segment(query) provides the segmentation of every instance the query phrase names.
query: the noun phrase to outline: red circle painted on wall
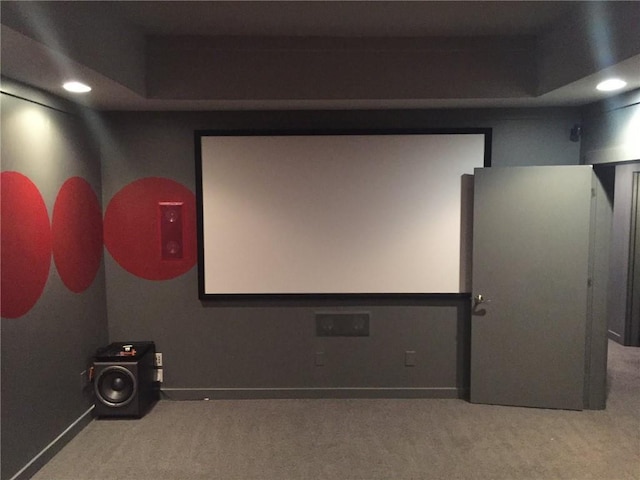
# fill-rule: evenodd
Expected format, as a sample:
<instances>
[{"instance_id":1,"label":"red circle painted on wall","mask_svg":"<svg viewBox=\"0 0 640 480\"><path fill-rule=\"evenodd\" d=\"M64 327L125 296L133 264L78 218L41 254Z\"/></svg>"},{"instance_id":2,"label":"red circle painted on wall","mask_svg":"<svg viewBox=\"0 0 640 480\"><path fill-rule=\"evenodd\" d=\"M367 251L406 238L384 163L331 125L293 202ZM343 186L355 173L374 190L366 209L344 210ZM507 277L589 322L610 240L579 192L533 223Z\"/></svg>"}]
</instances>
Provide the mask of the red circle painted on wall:
<instances>
[{"instance_id":1,"label":"red circle painted on wall","mask_svg":"<svg viewBox=\"0 0 640 480\"><path fill-rule=\"evenodd\" d=\"M80 177L72 177L63 184L57 196L54 206L52 220L52 244L54 262L62 280L69 290L76 293L81 293L91 285L95 278L101 263L103 247L102 214L100 204L96 195L89 183Z\"/></svg>"},{"instance_id":2,"label":"red circle painted on wall","mask_svg":"<svg viewBox=\"0 0 640 480\"><path fill-rule=\"evenodd\" d=\"M107 207L104 220L104 241L107 249L116 262L127 271L141 278L152 280L166 280L182 275L192 268L196 262L196 223L195 196L191 191L179 183L169 179L157 177L150 177L135 181L126 186L112 198ZM163 204L181 204L182 247L179 257L168 259L164 256L161 238L161 217Z\"/></svg>"},{"instance_id":3,"label":"red circle painted on wall","mask_svg":"<svg viewBox=\"0 0 640 480\"><path fill-rule=\"evenodd\" d=\"M43 199L35 184L27 177L19 173L8 171L0 174L1 215L1 285L0 289L1 301L1 316L7 318L18 318L27 313L36 303L41 296L48 278L51 264L52 239L48 213Z\"/></svg>"}]
</instances>

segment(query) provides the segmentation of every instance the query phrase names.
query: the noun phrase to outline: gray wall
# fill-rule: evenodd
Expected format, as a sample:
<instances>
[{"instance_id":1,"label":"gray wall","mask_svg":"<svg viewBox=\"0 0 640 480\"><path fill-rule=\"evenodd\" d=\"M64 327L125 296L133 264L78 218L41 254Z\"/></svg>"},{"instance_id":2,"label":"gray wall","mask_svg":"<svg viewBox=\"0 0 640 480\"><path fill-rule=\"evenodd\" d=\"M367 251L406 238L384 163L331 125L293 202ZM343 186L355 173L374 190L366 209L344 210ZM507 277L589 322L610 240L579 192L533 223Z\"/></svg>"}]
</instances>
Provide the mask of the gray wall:
<instances>
[{"instance_id":1,"label":"gray wall","mask_svg":"<svg viewBox=\"0 0 640 480\"><path fill-rule=\"evenodd\" d=\"M146 281L127 272L106 252L105 257L110 340L153 339L164 356L164 393L173 398L219 398L224 396L375 395L394 395L458 396L466 389L468 325L467 301L459 299L407 301L357 300L290 301L274 300L201 303L197 297L197 268L168 281ZM117 192L136 179L153 176L170 178L195 191L193 130L235 128L350 128L493 127L493 165L531 165L578 164L579 144L569 141L570 128L580 120L578 109L513 110L379 111L164 113L112 113L105 115L109 134L103 145L103 203L105 207ZM314 313L318 311L367 311L371 313L371 336L362 338L328 338L315 336ZM416 351L415 366L405 367L405 351ZM316 366L316 353L323 352L324 366Z\"/></svg>"},{"instance_id":2,"label":"gray wall","mask_svg":"<svg viewBox=\"0 0 640 480\"><path fill-rule=\"evenodd\" d=\"M53 265L42 297L31 311L19 319L2 319L2 479L10 478L87 410L91 402L85 395L81 373L86 369L96 348L109 340L154 339L165 356L165 390L168 397L191 398L232 396L393 395L447 397L462 395L468 383L469 304L464 299L396 300L359 300L215 302L204 304L197 299L197 268L165 282L145 280L126 272L105 250L104 263L91 287L81 294L71 294L63 285ZM193 131L197 129L239 128L384 128L493 127L493 165L578 164L579 144L569 141L569 130L580 118L578 109L308 112L110 113L100 117L85 111L79 112L47 96L3 80L2 109L2 169L23 172L40 188L50 214L58 191L64 180L76 174L86 179L102 199L103 211L118 191L135 180L152 176L169 178L195 191ZM362 338L324 338L315 336L314 313L318 311L364 311L371 313L371 336ZM33 144L34 126L12 121L25 111L36 111L50 129ZM30 154L34 145L49 153L47 168ZM405 351L415 351L415 366L405 366ZM34 463L33 468L48 458L47 453ZM319 352L323 352L321 366L316 366ZM100 152L94 150L94 140L100 144Z\"/></svg>"},{"instance_id":3,"label":"gray wall","mask_svg":"<svg viewBox=\"0 0 640 480\"><path fill-rule=\"evenodd\" d=\"M626 334L627 317L627 300L629 277L629 262L632 206L632 195L633 173L640 172L640 161L615 166L615 184L614 207L611 253L610 278L611 286L609 290L609 336L618 342L624 344L630 344L631 340Z\"/></svg>"},{"instance_id":4,"label":"gray wall","mask_svg":"<svg viewBox=\"0 0 640 480\"><path fill-rule=\"evenodd\" d=\"M640 130L640 89L638 89L589 106L583 109L583 119L582 123L584 136L581 148L581 157L586 164L601 164L634 161L640 160L640 142L638 134Z\"/></svg>"},{"instance_id":5,"label":"gray wall","mask_svg":"<svg viewBox=\"0 0 640 480\"><path fill-rule=\"evenodd\" d=\"M622 344L631 344L632 340L625 334L627 322L631 320L626 318L629 263L629 247L631 226L632 194L633 172L640 171L640 89L617 97L608 101L595 104L584 109L582 122L584 135L581 152L581 156L584 162L594 164L600 167L609 167L615 170L614 208L610 255L610 272L608 294L609 337Z\"/></svg>"},{"instance_id":6,"label":"gray wall","mask_svg":"<svg viewBox=\"0 0 640 480\"><path fill-rule=\"evenodd\" d=\"M86 372L96 348L107 341L107 327L104 264L100 266L94 282L83 293L74 293L64 286L52 260L49 276L42 295L33 308L21 317L1 319L1 355L2 479L9 479L25 466L66 429L86 413L93 401L86 391L87 381ZM44 200L51 220L54 202L62 184L73 175L83 177L100 197L101 187L99 152L89 136L82 118L70 110L68 105L3 80L1 101L2 171L15 171L27 176L38 188ZM41 457L40 462L46 461L53 452L53 447ZM46 102L55 108L31 101ZM36 460L33 469L41 464Z\"/></svg>"}]
</instances>

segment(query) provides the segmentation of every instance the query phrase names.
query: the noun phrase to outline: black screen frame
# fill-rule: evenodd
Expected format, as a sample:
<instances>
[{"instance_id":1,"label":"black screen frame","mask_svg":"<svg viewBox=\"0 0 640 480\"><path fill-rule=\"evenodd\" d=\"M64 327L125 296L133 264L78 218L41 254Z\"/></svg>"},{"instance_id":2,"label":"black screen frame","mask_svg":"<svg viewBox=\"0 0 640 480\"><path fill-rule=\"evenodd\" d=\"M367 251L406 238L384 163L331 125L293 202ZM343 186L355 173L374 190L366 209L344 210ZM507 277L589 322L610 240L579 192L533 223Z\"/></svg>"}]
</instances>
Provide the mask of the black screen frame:
<instances>
[{"instance_id":1,"label":"black screen frame","mask_svg":"<svg viewBox=\"0 0 640 480\"><path fill-rule=\"evenodd\" d=\"M339 300L361 302L367 300L374 301L379 300L406 301L430 299L441 300L470 298L469 292L453 293L209 293L205 292L203 192L202 161L202 138L209 136L285 136L360 135L427 135L472 134L484 136L484 154L483 167L490 167L492 155L492 128L395 128L373 129L369 128L303 129L208 129L194 130L194 141L196 188L197 238L198 297L202 302L215 300L231 302L254 301L269 301L314 300L318 301Z\"/></svg>"}]
</instances>

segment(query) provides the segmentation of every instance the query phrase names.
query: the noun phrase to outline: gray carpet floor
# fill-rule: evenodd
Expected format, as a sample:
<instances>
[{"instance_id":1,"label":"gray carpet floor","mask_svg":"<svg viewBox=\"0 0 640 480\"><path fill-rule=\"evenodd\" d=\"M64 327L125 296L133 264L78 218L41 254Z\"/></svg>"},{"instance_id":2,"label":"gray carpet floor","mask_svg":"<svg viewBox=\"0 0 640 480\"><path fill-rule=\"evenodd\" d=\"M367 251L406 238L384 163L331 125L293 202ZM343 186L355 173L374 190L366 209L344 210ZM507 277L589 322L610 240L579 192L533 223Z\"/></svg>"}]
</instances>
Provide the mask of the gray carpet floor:
<instances>
[{"instance_id":1,"label":"gray carpet floor","mask_svg":"<svg viewBox=\"0 0 640 480\"><path fill-rule=\"evenodd\" d=\"M121 420L93 421L34 476L34 480L134 480L369 479L587 480L640 480L640 348L623 347L610 341L608 370L609 394L606 410L580 412L477 405L462 400L408 399L343 399L160 401L145 418L133 421Z\"/></svg>"}]
</instances>

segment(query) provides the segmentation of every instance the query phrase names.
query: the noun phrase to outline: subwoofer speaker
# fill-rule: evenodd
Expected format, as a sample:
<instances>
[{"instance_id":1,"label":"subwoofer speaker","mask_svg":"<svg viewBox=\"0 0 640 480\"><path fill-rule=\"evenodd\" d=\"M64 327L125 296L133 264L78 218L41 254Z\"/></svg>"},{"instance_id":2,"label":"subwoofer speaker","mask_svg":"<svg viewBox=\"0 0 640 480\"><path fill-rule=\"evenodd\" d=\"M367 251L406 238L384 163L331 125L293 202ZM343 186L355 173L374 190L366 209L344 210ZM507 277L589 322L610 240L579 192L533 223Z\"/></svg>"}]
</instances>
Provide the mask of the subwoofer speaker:
<instances>
[{"instance_id":1,"label":"subwoofer speaker","mask_svg":"<svg viewBox=\"0 0 640 480\"><path fill-rule=\"evenodd\" d=\"M151 342L117 342L98 350L95 356L93 365L94 369L93 377L95 397L96 397L94 412L97 417L142 417L150 408L157 398L157 392L154 381L155 344Z\"/></svg>"}]
</instances>

